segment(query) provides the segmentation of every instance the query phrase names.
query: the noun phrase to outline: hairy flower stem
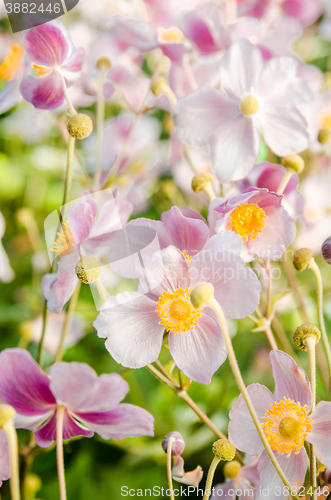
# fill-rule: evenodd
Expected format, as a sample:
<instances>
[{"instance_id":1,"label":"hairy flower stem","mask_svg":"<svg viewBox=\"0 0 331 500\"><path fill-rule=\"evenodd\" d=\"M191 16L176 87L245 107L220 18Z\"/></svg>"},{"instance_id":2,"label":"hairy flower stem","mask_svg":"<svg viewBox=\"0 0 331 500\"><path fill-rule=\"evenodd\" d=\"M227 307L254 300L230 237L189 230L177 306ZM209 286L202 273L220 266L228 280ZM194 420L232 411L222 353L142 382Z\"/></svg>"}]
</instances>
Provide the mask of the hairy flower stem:
<instances>
[{"instance_id":1,"label":"hairy flower stem","mask_svg":"<svg viewBox=\"0 0 331 500\"><path fill-rule=\"evenodd\" d=\"M294 170L290 169L287 169L285 174L277 191L277 194L283 194L284 191L293 174L295 173Z\"/></svg>"},{"instance_id":2,"label":"hairy flower stem","mask_svg":"<svg viewBox=\"0 0 331 500\"><path fill-rule=\"evenodd\" d=\"M64 347L66 338L69 332L72 325L73 316L75 311L80 290L82 282L78 281L76 288L69 302L63 327L60 342L55 359L55 363L61 360L63 356L64 352Z\"/></svg>"},{"instance_id":3,"label":"hairy flower stem","mask_svg":"<svg viewBox=\"0 0 331 500\"><path fill-rule=\"evenodd\" d=\"M19 470L18 455L18 443L16 431L12 419L10 419L4 424L3 429L6 435L8 440L10 460L10 465L11 475L10 482L11 500L20 500Z\"/></svg>"},{"instance_id":4,"label":"hairy flower stem","mask_svg":"<svg viewBox=\"0 0 331 500\"><path fill-rule=\"evenodd\" d=\"M330 345L327 334L325 324L323 312L323 286L321 273L319 268L314 259L312 258L310 262L309 267L314 273L317 285L317 308L319 324L322 335L322 340L327 360L328 367L329 373L329 391L331 388L331 382L330 384L331 376L331 352Z\"/></svg>"},{"instance_id":5,"label":"hairy flower stem","mask_svg":"<svg viewBox=\"0 0 331 500\"><path fill-rule=\"evenodd\" d=\"M209 468L206 482L203 500L208 500L210 496L211 492L212 484L215 472L218 465L220 461L220 459L215 456L214 457Z\"/></svg>"},{"instance_id":6,"label":"hairy flower stem","mask_svg":"<svg viewBox=\"0 0 331 500\"><path fill-rule=\"evenodd\" d=\"M316 346L316 336L308 336L304 342L307 348L308 353L309 365L309 379L311 384L312 398L311 412L313 412L315 408L316 402L316 354L315 350ZM316 465L316 456L314 450L314 446L309 443L309 455L310 469L309 467L310 484L312 488L313 493L311 497L313 500L317 500L316 490L317 486Z\"/></svg>"},{"instance_id":7,"label":"hairy flower stem","mask_svg":"<svg viewBox=\"0 0 331 500\"><path fill-rule=\"evenodd\" d=\"M94 183L96 189L100 181L101 172L102 166L102 155L103 145L104 129L105 107L104 87L105 77L109 66L104 66L100 69L101 73L99 83L97 100L96 121L97 143L97 148L95 168Z\"/></svg>"},{"instance_id":8,"label":"hairy flower stem","mask_svg":"<svg viewBox=\"0 0 331 500\"><path fill-rule=\"evenodd\" d=\"M65 476L64 468L63 445L63 423L64 413L65 407L61 406L57 408L56 421L56 445L57 463L59 484L60 500L66 500L66 493Z\"/></svg>"},{"instance_id":9,"label":"hairy flower stem","mask_svg":"<svg viewBox=\"0 0 331 500\"><path fill-rule=\"evenodd\" d=\"M70 136L68 141L67 158L66 176L65 183L64 193L62 206L63 206L62 218L62 222L65 222L67 210L66 206L69 200L72 178L73 162L75 147L75 138Z\"/></svg>"},{"instance_id":10,"label":"hairy flower stem","mask_svg":"<svg viewBox=\"0 0 331 500\"><path fill-rule=\"evenodd\" d=\"M37 361L39 365L41 365L42 357L42 353L44 340L46 328L47 314L48 316L47 302L48 301L44 300L43 314L42 329L41 337L38 348L38 354Z\"/></svg>"},{"instance_id":11,"label":"hairy flower stem","mask_svg":"<svg viewBox=\"0 0 331 500\"><path fill-rule=\"evenodd\" d=\"M97 288L102 301L103 302L105 302L109 297L108 293L103 284L99 276L95 282Z\"/></svg>"},{"instance_id":12,"label":"hairy flower stem","mask_svg":"<svg viewBox=\"0 0 331 500\"><path fill-rule=\"evenodd\" d=\"M173 484L172 480L171 465L171 456L172 446L175 442L175 438L174 437L170 437L168 442L167 449L167 472L168 484L170 492L170 500L174 500Z\"/></svg>"},{"instance_id":13,"label":"hairy flower stem","mask_svg":"<svg viewBox=\"0 0 331 500\"><path fill-rule=\"evenodd\" d=\"M206 305L207 305L213 309L219 321L227 349L228 357L234 376L245 401L263 445L272 463L285 486L287 486L291 491L291 485L280 467L276 458L264 433L254 407L247 390L238 365L233 348L230 336L228 330L225 317L221 307L214 297L211 297ZM299 500L296 495L292 495L292 499Z\"/></svg>"}]
</instances>

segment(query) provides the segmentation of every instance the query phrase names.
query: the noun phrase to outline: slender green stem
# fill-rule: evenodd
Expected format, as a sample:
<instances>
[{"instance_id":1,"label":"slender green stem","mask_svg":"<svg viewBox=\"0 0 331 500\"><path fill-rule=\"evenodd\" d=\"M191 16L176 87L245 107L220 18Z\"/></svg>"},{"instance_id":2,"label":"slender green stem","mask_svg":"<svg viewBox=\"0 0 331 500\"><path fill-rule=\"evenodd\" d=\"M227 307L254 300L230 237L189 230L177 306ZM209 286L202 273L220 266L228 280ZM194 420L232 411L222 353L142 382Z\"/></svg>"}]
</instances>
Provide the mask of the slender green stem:
<instances>
[{"instance_id":1,"label":"slender green stem","mask_svg":"<svg viewBox=\"0 0 331 500\"><path fill-rule=\"evenodd\" d=\"M100 296L102 301L105 302L109 297L109 295L102 282L99 276L95 282L96 285Z\"/></svg>"},{"instance_id":2,"label":"slender green stem","mask_svg":"<svg viewBox=\"0 0 331 500\"><path fill-rule=\"evenodd\" d=\"M301 286L299 281L296 275L292 264L287 261L287 257L288 253L284 252L282 259L283 268L284 270L291 288L292 289L304 323L309 323L309 319L304 302L303 296L301 290Z\"/></svg>"},{"instance_id":3,"label":"slender green stem","mask_svg":"<svg viewBox=\"0 0 331 500\"><path fill-rule=\"evenodd\" d=\"M97 116L96 121L97 143L97 148L94 181L94 185L97 187L100 180L102 165L102 157L103 145L104 129L105 107L104 89L104 85L105 75L109 67L105 67L101 69L101 74L99 82L97 101Z\"/></svg>"},{"instance_id":4,"label":"slender green stem","mask_svg":"<svg viewBox=\"0 0 331 500\"><path fill-rule=\"evenodd\" d=\"M62 220L64 222L66 218L67 207L66 206L69 200L72 178L73 162L75 147L75 138L70 136L68 141L67 160L66 176L65 183L64 193L62 207L63 205Z\"/></svg>"},{"instance_id":5,"label":"slender green stem","mask_svg":"<svg viewBox=\"0 0 331 500\"><path fill-rule=\"evenodd\" d=\"M56 421L56 446L57 464L59 484L60 500L66 500L66 493L65 476L64 468L63 445L63 423L64 413L65 407L61 406L57 408Z\"/></svg>"},{"instance_id":6,"label":"slender green stem","mask_svg":"<svg viewBox=\"0 0 331 500\"><path fill-rule=\"evenodd\" d=\"M172 480L171 467L171 456L172 446L175 442L175 438L174 437L170 437L168 442L167 451L167 472L168 484L170 492L170 500L174 500L173 484Z\"/></svg>"},{"instance_id":7,"label":"slender green stem","mask_svg":"<svg viewBox=\"0 0 331 500\"><path fill-rule=\"evenodd\" d=\"M315 350L316 344L316 336L308 336L304 342L307 348L308 353L309 365L309 378L311 385L312 397L312 401L311 412L313 412L315 408L316 402L316 354ZM311 497L313 500L317 500L316 490L317 486L316 463L316 457L313 444L309 444L309 458L310 466L309 470L310 482L312 489L313 493Z\"/></svg>"},{"instance_id":8,"label":"slender green stem","mask_svg":"<svg viewBox=\"0 0 331 500\"><path fill-rule=\"evenodd\" d=\"M325 324L323 312L323 286L321 273L319 268L314 259L312 258L310 262L309 267L314 273L317 285L317 307L319 324L322 335L322 340L325 352L327 358L327 362L329 371L329 390L331 387L330 381L331 379L331 352L330 345L327 334Z\"/></svg>"},{"instance_id":9,"label":"slender green stem","mask_svg":"<svg viewBox=\"0 0 331 500\"><path fill-rule=\"evenodd\" d=\"M37 360L39 365L41 365L42 357L42 353L44 340L46 328L47 316L48 315L47 302L48 301L44 300L43 314L42 323L42 332L41 337L38 348L38 356Z\"/></svg>"},{"instance_id":10,"label":"slender green stem","mask_svg":"<svg viewBox=\"0 0 331 500\"><path fill-rule=\"evenodd\" d=\"M209 468L206 482L203 500L208 500L210 496L211 492L212 484L215 472L218 465L220 461L220 459L215 456L214 457Z\"/></svg>"},{"instance_id":11,"label":"slender green stem","mask_svg":"<svg viewBox=\"0 0 331 500\"><path fill-rule=\"evenodd\" d=\"M277 342L276 341L272 331L269 323L268 322L264 329L264 331L268 340L269 343L272 350L278 350Z\"/></svg>"},{"instance_id":12,"label":"slender green stem","mask_svg":"<svg viewBox=\"0 0 331 500\"><path fill-rule=\"evenodd\" d=\"M265 259L265 268L267 272L268 276L268 283L267 298L266 317L269 318L271 314L272 302L272 277L271 272L270 261Z\"/></svg>"},{"instance_id":13,"label":"slender green stem","mask_svg":"<svg viewBox=\"0 0 331 500\"><path fill-rule=\"evenodd\" d=\"M277 459L273 453L269 443L266 438L252 402L248 393L237 362L228 330L225 317L222 308L213 296L208 302L207 305L213 309L219 321L227 349L228 357L234 376L245 401L251 416L264 447L272 463L285 486L291 489L291 485L290 484L278 463ZM292 499L299 500L296 495L292 495Z\"/></svg>"},{"instance_id":14,"label":"slender green stem","mask_svg":"<svg viewBox=\"0 0 331 500\"><path fill-rule=\"evenodd\" d=\"M174 383L169 380L170 379L166 377L158 370L151 364L147 364L146 366L147 370L151 372L157 379L170 388L175 392L179 387L178 385L174 385Z\"/></svg>"},{"instance_id":15,"label":"slender green stem","mask_svg":"<svg viewBox=\"0 0 331 500\"><path fill-rule=\"evenodd\" d=\"M3 425L3 430L6 434L8 441L9 446L10 464L11 475L10 482L11 500L20 500L19 470L18 453L18 443L16 431L12 419L10 419Z\"/></svg>"},{"instance_id":16,"label":"slender green stem","mask_svg":"<svg viewBox=\"0 0 331 500\"><path fill-rule=\"evenodd\" d=\"M287 169L285 174L277 191L277 194L283 194L284 191L289 181L294 173L295 172L291 169L289 168Z\"/></svg>"},{"instance_id":17,"label":"slender green stem","mask_svg":"<svg viewBox=\"0 0 331 500\"><path fill-rule=\"evenodd\" d=\"M60 342L55 359L55 363L61 360L63 356L64 352L65 341L68 334L72 325L73 316L76 308L77 303L81 285L81 281L78 281L74 292L69 302L63 327Z\"/></svg>"}]
</instances>

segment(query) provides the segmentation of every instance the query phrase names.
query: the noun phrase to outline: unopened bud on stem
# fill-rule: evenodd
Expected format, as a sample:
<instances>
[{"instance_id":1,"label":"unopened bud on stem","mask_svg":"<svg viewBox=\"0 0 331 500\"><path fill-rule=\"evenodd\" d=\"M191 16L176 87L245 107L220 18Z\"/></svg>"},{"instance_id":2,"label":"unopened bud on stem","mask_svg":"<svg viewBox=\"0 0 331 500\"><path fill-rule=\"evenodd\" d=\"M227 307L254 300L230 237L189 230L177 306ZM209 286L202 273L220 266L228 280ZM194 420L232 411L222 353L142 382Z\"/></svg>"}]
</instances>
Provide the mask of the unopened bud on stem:
<instances>
[{"instance_id":1,"label":"unopened bud on stem","mask_svg":"<svg viewBox=\"0 0 331 500\"><path fill-rule=\"evenodd\" d=\"M67 124L67 129L70 136L77 139L81 140L88 137L92 133L93 129L93 124L91 118L84 114L80 113L72 116Z\"/></svg>"},{"instance_id":2,"label":"unopened bud on stem","mask_svg":"<svg viewBox=\"0 0 331 500\"><path fill-rule=\"evenodd\" d=\"M197 309L203 309L210 299L213 297L214 289L213 285L209 283L205 282L199 284L194 287L190 295L190 299L193 306Z\"/></svg>"},{"instance_id":3,"label":"unopened bud on stem","mask_svg":"<svg viewBox=\"0 0 331 500\"><path fill-rule=\"evenodd\" d=\"M293 264L296 270L301 272L307 269L308 268L313 257L313 255L312 251L308 248L301 248L294 253L293 260Z\"/></svg>"},{"instance_id":4,"label":"unopened bud on stem","mask_svg":"<svg viewBox=\"0 0 331 500\"><path fill-rule=\"evenodd\" d=\"M318 343L320 339L321 335L321 333L319 329L315 326L311 324L303 324L297 328L294 334L293 339L295 344L299 349L303 351L307 351L307 349L306 340L310 337L314 338L315 342Z\"/></svg>"},{"instance_id":5,"label":"unopened bud on stem","mask_svg":"<svg viewBox=\"0 0 331 500\"><path fill-rule=\"evenodd\" d=\"M218 460L228 461L230 462L235 456L236 452L236 448L226 439L219 439L213 443L212 450L216 458L220 459Z\"/></svg>"},{"instance_id":6,"label":"unopened bud on stem","mask_svg":"<svg viewBox=\"0 0 331 500\"><path fill-rule=\"evenodd\" d=\"M303 172L305 164L304 161L301 156L297 155L298 154L293 154L282 158L281 162L284 167L292 169L292 170L298 174L300 174Z\"/></svg>"}]
</instances>

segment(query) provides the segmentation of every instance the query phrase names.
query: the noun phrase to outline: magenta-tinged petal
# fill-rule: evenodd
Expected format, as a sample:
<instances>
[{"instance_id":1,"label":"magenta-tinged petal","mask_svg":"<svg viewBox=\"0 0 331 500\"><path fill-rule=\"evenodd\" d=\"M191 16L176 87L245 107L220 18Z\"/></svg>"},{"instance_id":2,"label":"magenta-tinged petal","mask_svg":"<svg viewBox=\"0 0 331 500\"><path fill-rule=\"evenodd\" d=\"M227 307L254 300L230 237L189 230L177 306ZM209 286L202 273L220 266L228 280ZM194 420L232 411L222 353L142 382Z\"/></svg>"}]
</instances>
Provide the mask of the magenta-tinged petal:
<instances>
[{"instance_id":1,"label":"magenta-tinged petal","mask_svg":"<svg viewBox=\"0 0 331 500\"><path fill-rule=\"evenodd\" d=\"M8 440L6 435L3 430L0 430L0 487L2 483L2 481L9 479L11 474L10 467L10 462L9 451Z\"/></svg>"},{"instance_id":2,"label":"magenta-tinged petal","mask_svg":"<svg viewBox=\"0 0 331 500\"><path fill-rule=\"evenodd\" d=\"M257 455L261 453L264 448L246 404L242 395L241 394L229 413L230 419L228 432L229 434L229 439L234 446L240 450L251 455ZM248 392L260 422L263 423L262 417L264 416L265 412L275 400L273 395L266 387L259 384L253 384L247 387Z\"/></svg>"},{"instance_id":3,"label":"magenta-tinged petal","mask_svg":"<svg viewBox=\"0 0 331 500\"><path fill-rule=\"evenodd\" d=\"M61 76L56 71L51 71L45 75L36 77L29 75L24 77L21 83L20 88L22 94L25 100L33 104L36 108L45 109L52 109L58 107L63 103L64 99Z\"/></svg>"},{"instance_id":4,"label":"magenta-tinged petal","mask_svg":"<svg viewBox=\"0 0 331 500\"><path fill-rule=\"evenodd\" d=\"M210 236L210 232L206 223L199 219L186 217L177 206L173 206L170 210L162 214L161 219L167 229L173 244L175 246L180 250L184 250L191 256L195 254L203 248Z\"/></svg>"},{"instance_id":5,"label":"magenta-tinged petal","mask_svg":"<svg viewBox=\"0 0 331 500\"><path fill-rule=\"evenodd\" d=\"M281 7L285 14L300 20L304 25L309 25L316 21L321 15L323 11L323 7L322 3L318 0L286 0L282 2Z\"/></svg>"},{"instance_id":6,"label":"magenta-tinged petal","mask_svg":"<svg viewBox=\"0 0 331 500\"><path fill-rule=\"evenodd\" d=\"M183 32L185 36L198 46L199 50L202 54L209 54L214 52L218 50L218 49L211 34L211 31L207 24L206 24L196 12L191 11L186 14L181 21L180 27Z\"/></svg>"},{"instance_id":7,"label":"magenta-tinged petal","mask_svg":"<svg viewBox=\"0 0 331 500\"><path fill-rule=\"evenodd\" d=\"M311 390L309 381L303 369L299 367L291 357L282 351L270 351L270 362L272 367L272 371L275 382L275 389L274 394L276 402L282 400L284 397L292 400L296 402L300 402L301 406L307 405L309 410L311 406Z\"/></svg>"},{"instance_id":8,"label":"magenta-tinged petal","mask_svg":"<svg viewBox=\"0 0 331 500\"><path fill-rule=\"evenodd\" d=\"M259 136L255 128L253 119L240 113L235 117L216 130L211 142L211 168L220 183L242 179L247 175L253 167L258 157L260 148L260 143Z\"/></svg>"},{"instance_id":9,"label":"magenta-tinged petal","mask_svg":"<svg viewBox=\"0 0 331 500\"><path fill-rule=\"evenodd\" d=\"M237 103L228 99L219 91L210 87L203 87L178 100L176 110L175 122L176 124L176 133L181 140L193 146L198 147L206 146L210 142L213 135L218 129L223 124L231 120L239 112Z\"/></svg>"},{"instance_id":10,"label":"magenta-tinged petal","mask_svg":"<svg viewBox=\"0 0 331 500\"><path fill-rule=\"evenodd\" d=\"M232 43L230 47L225 54L221 63L221 85L226 94L232 98L242 100L246 93L251 93L253 89L257 88L264 63L261 51L247 40L241 39Z\"/></svg>"},{"instance_id":11,"label":"magenta-tinged petal","mask_svg":"<svg viewBox=\"0 0 331 500\"><path fill-rule=\"evenodd\" d=\"M31 416L40 415L48 412L56 402L56 401L50 389L50 381L47 375L42 371L40 367L26 350L14 348L15 349L6 349L1 352L0 357L0 391L10 405L14 407L17 412L27 416Z\"/></svg>"},{"instance_id":12,"label":"magenta-tinged petal","mask_svg":"<svg viewBox=\"0 0 331 500\"><path fill-rule=\"evenodd\" d=\"M331 469L331 402L321 401L323 402L318 403L312 415L313 420L312 424L313 428L311 432L307 437L307 441L314 445L314 447L318 460L322 463L329 469Z\"/></svg>"},{"instance_id":13,"label":"magenta-tinged petal","mask_svg":"<svg viewBox=\"0 0 331 500\"><path fill-rule=\"evenodd\" d=\"M134 292L124 292L114 297L110 297L103 305L97 318L93 324L97 331L99 337L106 338L106 347L116 362L130 368L139 368L155 361L159 355L162 345L164 327L159 324L159 317L155 311L156 307L156 303L147 297Z\"/></svg>"},{"instance_id":14,"label":"magenta-tinged petal","mask_svg":"<svg viewBox=\"0 0 331 500\"><path fill-rule=\"evenodd\" d=\"M88 413L84 412L75 413L76 418L95 432L99 434L104 439L108 439L112 438L118 440L128 437L136 437L145 435L154 436L154 419L150 413L143 409L134 405L128 404L122 404L109 411Z\"/></svg>"},{"instance_id":15,"label":"magenta-tinged petal","mask_svg":"<svg viewBox=\"0 0 331 500\"><path fill-rule=\"evenodd\" d=\"M265 450L261 456L258 466L258 470L260 475L260 483L259 487L256 491L255 499L258 500L266 497L266 491L269 492L267 496L268 500L282 500L289 497L285 494L284 484L276 471ZM291 486L296 486L298 489L303 484L307 468L308 457L304 447L302 447L299 454L295 454L292 450L291 456L287 458L287 454L279 455L278 452L274 452L275 457L288 480Z\"/></svg>"},{"instance_id":16,"label":"magenta-tinged petal","mask_svg":"<svg viewBox=\"0 0 331 500\"><path fill-rule=\"evenodd\" d=\"M195 326L192 330L186 332L174 333L169 333L169 346L170 352L178 368L182 370L184 374L194 381L208 385L212 376L225 360L227 356L227 352L221 331L218 324L215 319L210 316L207 311L199 319L199 324Z\"/></svg>"},{"instance_id":17,"label":"magenta-tinged petal","mask_svg":"<svg viewBox=\"0 0 331 500\"><path fill-rule=\"evenodd\" d=\"M68 40L64 33L65 28L59 29L59 23L55 23L53 22L39 25L26 31L23 36L23 39L25 43L26 51L32 62L42 66L51 67L61 65L67 58L69 50Z\"/></svg>"},{"instance_id":18,"label":"magenta-tinged petal","mask_svg":"<svg viewBox=\"0 0 331 500\"><path fill-rule=\"evenodd\" d=\"M51 445L56 439L56 412L54 412L51 418L44 423L39 429L34 432L35 439L38 446L43 447L47 447ZM80 436L93 437L93 431L88 429L78 422L65 410L63 414L63 439L65 440L73 437Z\"/></svg>"},{"instance_id":19,"label":"magenta-tinged petal","mask_svg":"<svg viewBox=\"0 0 331 500\"><path fill-rule=\"evenodd\" d=\"M76 412L81 411L94 411L109 410L117 406L125 396L129 390L127 382L119 375L115 373L109 374L104 374L99 378L94 370L88 365L84 363L70 362L72 363L58 362L51 366L50 371L51 382L50 387L59 405L64 405L69 409Z\"/></svg>"}]
</instances>

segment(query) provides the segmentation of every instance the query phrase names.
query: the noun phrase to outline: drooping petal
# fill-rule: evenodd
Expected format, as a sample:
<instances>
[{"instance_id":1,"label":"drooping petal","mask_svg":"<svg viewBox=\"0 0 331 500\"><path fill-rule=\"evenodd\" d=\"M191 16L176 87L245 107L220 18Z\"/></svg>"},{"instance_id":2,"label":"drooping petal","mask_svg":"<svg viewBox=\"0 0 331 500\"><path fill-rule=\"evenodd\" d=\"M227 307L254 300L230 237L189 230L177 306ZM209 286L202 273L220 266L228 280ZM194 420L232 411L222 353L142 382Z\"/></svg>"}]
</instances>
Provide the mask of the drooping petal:
<instances>
[{"instance_id":1,"label":"drooping petal","mask_svg":"<svg viewBox=\"0 0 331 500\"><path fill-rule=\"evenodd\" d=\"M150 413L143 409L134 405L128 404L121 404L112 410L101 412L76 412L75 415L79 420L95 432L99 434L103 439L108 439L112 438L118 440L128 437L136 437L145 435L154 436L154 419Z\"/></svg>"},{"instance_id":2,"label":"drooping petal","mask_svg":"<svg viewBox=\"0 0 331 500\"><path fill-rule=\"evenodd\" d=\"M56 416L57 414L55 410L52 417L48 420L40 427L34 432L35 439L38 446L43 447L47 447L51 445L56 439ZM88 429L75 420L73 418L68 412L67 410L64 410L63 417L63 440L68 439L73 437L80 436L93 437L93 431Z\"/></svg>"},{"instance_id":3,"label":"drooping petal","mask_svg":"<svg viewBox=\"0 0 331 500\"><path fill-rule=\"evenodd\" d=\"M3 430L0 430L0 487L2 483L2 481L9 479L11 474L10 468L10 464L9 449L7 436Z\"/></svg>"},{"instance_id":4,"label":"drooping petal","mask_svg":"<svg viewBox=\"0 0 331 500\"><path fill-rule=\"evenodd\" d=\"M199 319L199 323L191 331L175 333L169 333L169 346L170 352L178 368L182 370L185 375L196 382L208 385L212 376L225 360L227 356L227 352L221 331L219 326L215 319L207 312L205 312Z\"/></svg>"},{"instance_id":5,"label":"drooping petal","mask_svg":"<svg viewBox=\"0 0 331 500\"><path fill-rule=\"evenodd\" d=\"M14 80L8 82L3 88L0 92L0 114L4 113L13 107L21 101L22 97L20 91L20 80Z\"/></svg>"},{"instance_id":6,"label":"drooping petal","mask_svg":"<svg viewBox=\"0 0 331 500\"><path fill-rule=\"evenodd\" d=\"M58 269L56 274L57 280L50 286L50 294L46 297L51 304L56 304L56 307L52 310L57 313L61 312L62 308L71 297L78 283L78 279L75 273L75 266L80 257L76 249L73 252L61 258L58 264ZM53 293L55 297L51 297Z\"/></svg>"},{"instance_id":7,"label":"drooping petal","mask_svg":"<svg viewBox=\"0 0 331 500\"><path fill-rule=\"evenodd\" d=\"M25 43L26 51L32 62L41 66L52 67L61 65L66 59L70 50L69 39L69 34L61 23L52 21L27 30L23 35L23 39Z\"/></svg>"},{"instance_id":8,"label":"drooping petal","mask_svg":"<svg viewBox=\"0 0 331 500\"><path fill-rule=\"evenodd\" d=\"M129 368L139 368L155 361L160 353L162 344L164 327L158 323L159 317L155 311L156 307L156 303L147 297L135 292L124 292L114 297L110 297L103 305L97 318L93 324L97 331L99 337L107 338L105 345L115 361Z\"/></svg>"},{"instance_id":9,"label":"drooping petal","mask_svg":"<svg viewBox=\"0 0 331 500\"><path fill-rule=\"evenodd\" d=\"M221 63L221 85L226 94L232 98L242 100L246 93L251 93L253 89L257 89L264 63L261 51L254 45L243 38L232 43L230 47L226 52Z\"/></svg>"},{"instance_id":10,"label":"drooping petal","mask_svg":"<svg viewBox=\"0 0 331 500\"><path fill-rule=\"evenodd\" d=\"M227 122L216 130L211 142L211 168L220 183L242 179L248 174L253 167L258 157L260 148L260 141L252 118L244 116L242 113L238 114L232 120Z\"/></svg>"},{"instance_id":11,"label":"drooping petal","mask_svg":"<svg viewBox=\"0 0 331 500\"><path fill-rule=\"evenodd\" d=\"M72 411L96 411L109 410L117 406L129 391L129 387L126 381L119 375L115 373L109 374L102 374L100 379L94 370L88 365L84 363L73 362L69 363L59 362L51 366L50 371L51 382L50 387L57 401L57 405L63 405Z\"/></svg>"},{"instance_id":12,"label":"drooping petal","mask_svg":"<svg viewBox=\"0 0 331 500\"><path fill-rule=\"evenodd\" d=\"M172 240L172 244L180 250L184 250L191 256L195 254L203 248L210 236L210 232L207 224L200 219L187 217L182 212L179 207L173 206L170 210L162 214L161 219L167 229Z\"/></svg>"},{"instance_id":13,"label":"drooping petal","mask_svg":"<svg viewBox=\"0 0 331 500\"><path fill-rule=\"evenodd\" d=\"M234 446L240 450L251 455L257 455L261 453L264 448L253 421L245 401L241 394L229 413L230 421L228 431L229 435L229 439ZM266 387L259 384L253 384L247 387L248 392L260 422L263 423L262 417L264 416L265 412L274 401L274 397L270 391Z\"/></svg>"},{"instance_id":14,"label":"drooping petal","mask_svg":"<svg viewBox=\"0 0 331 500\"><path fill-rule=\"evenodd\" d=\"M270 352L270 361L275 382L275 388L274 395L276 401L280 401L285 397L290 399L296 402L300 402L301 406L307 405L309 410L311 406L311 390L309 381L303 369L299 367L291 357L282 351L277 351L275 350Z\"/></svg>"},{"instance_id":15,"label":"drooping petal","mask_svg":"<svg viewBox=\"0 0 331 500\"><path fill-rule=\"evenodd\" d=\"M61 77L58 72L52 71L45 75L36 77L29 75L24 77L21 83L20 88L22 94L25 100L33 104L36 108L45 109L52 109L61 105L64 100L64 96Z\"/></svg>"},{"instance_id":16,"label":"drooping petal","mask_svg":"<svg viewBox=\"0 0 331 500\"><path fill-rule=\"evenodd\" d=\"M10 405L14 407L17 412L27 416L34 416L47 413L57 403L50 389L50 380L37 363L27 351L23 349L14 348L3 350L0 355L0 391Z\"/></svg>"},{"instance_id":17,"label":"drooping petal","mask_svg":"<svg viewBox=\"0 0 331 500\"><path fill-rule=\"evenodd\" d=\"M258 500L266 497L266 491L268 500L274 500L288 498L285 493L284 486L282 481L265 451L263 451L258 465L258 469L260 476L260 485L256 492L255 499ZM274 454L280 466L291 485L298 487L302 486L306 474L308 457L304 447L302 447L299 454L296 454L292 451L290 458L286 454L280 455L276 451Z\"/></svg>"},{"instance_id":18,"label":"drooping petal","mask_svg":"<svg viewBox=\"0 0 331 500\"><path fill-rule=\"evenodd\" d=\"M80 48L73 51L69 58L61 67L61 72L67 82L67 86L69 86L77 80L81 74L83 66L85 56L85 52L83 48Z\"/></svg>"},{"instance_id":19,"label":"drooping petal","mask_svg":"<svg viewBox=\"0 0 331 500\"><path fill-rule=\"evenodd\" d=\"M176 110L175 122L176 124L176 133L181 140L193 146L198 147L206 146L210 142L213 135L217 129L225 123L231 120L238 112L238 107L237 103L229 99L217 90L210 87L203 87L178 100Z\"/></svg>"},{"instance_id":20,"label":"drooping petal","mask_svg":"<svg viewBox=\"0 0 331 500\"><path fill-rule=\"evenodd\" d=\"M331 469L331 402L321 401L323 402L318 403L312 415L313 421L313 428L311 432L307 437L307 441L314 445L314 449L318 460L322 463L329 469Z\"/></svg>"}]
</instances>

